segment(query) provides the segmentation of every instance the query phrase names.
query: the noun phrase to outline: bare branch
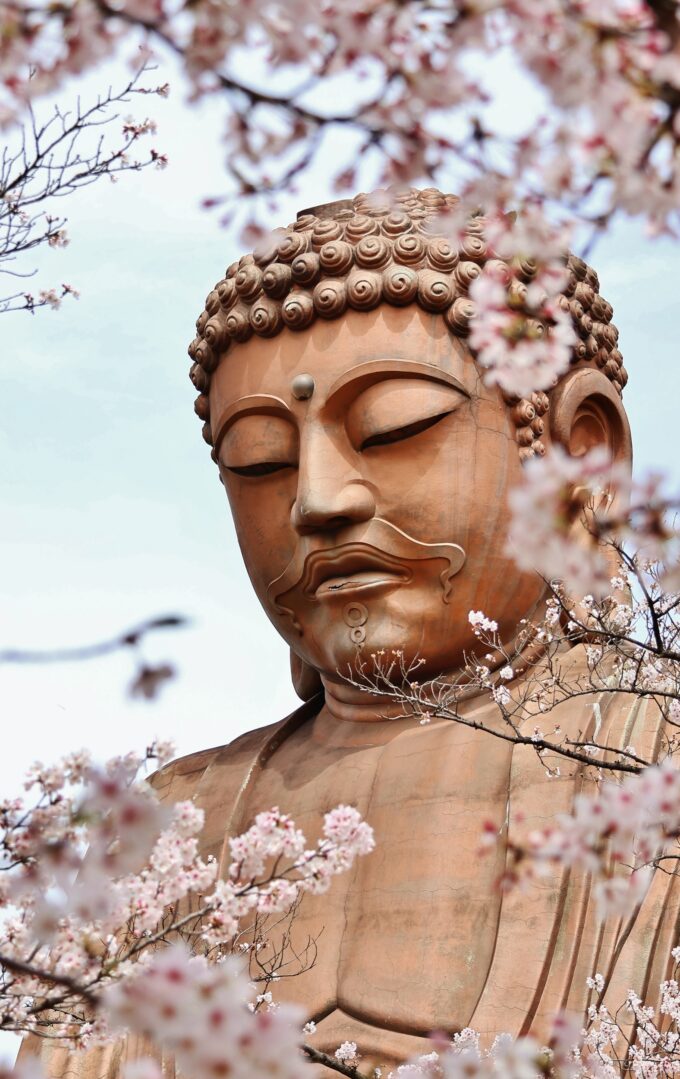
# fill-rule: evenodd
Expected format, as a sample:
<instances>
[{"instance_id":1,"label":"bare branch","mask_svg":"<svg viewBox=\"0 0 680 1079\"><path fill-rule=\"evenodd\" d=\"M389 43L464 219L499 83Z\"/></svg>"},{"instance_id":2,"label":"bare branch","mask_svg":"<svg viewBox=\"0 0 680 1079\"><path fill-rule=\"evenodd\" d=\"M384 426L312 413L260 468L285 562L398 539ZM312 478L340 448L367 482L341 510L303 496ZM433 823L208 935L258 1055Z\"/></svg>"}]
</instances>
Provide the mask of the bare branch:
<instances>
[{"instance_id":1,"label":"bare branch","mask_svg":"<svg viewBox=\"0 0 680 1079\"><path fill-rule=\"evenodd\" d=\"M334 1057L320 1051L305 1043L302 1047L303 1052L312 1062L320 1064L334 1071L351 1079L369 1079L369 1077L358 1070L357 1066L350 1066Z\"/></svg>"},{"instance_id":2,"label":"bare branch","mask_svg":"<svg viewBox=\"0 0 680 1079\"><path fill-rule=\"evenodd\" d=\"M0 663L26 664L81 661L100 657L127 647L135 647L148 633L161 629L173 629L187 626L187 619L177 614L153 618L111 639L90 645L41 651L32 650L8 649L0 652Z\"/></svg>"},{"instance_id":3,"label":"bare branch","mask_svg":"<svg viewBox=\"0 0 680 1079\"><path fill-rule=\"evenodd\" d=\"M39 122L31 105L28 110L27 120L17 134L14 145L5 147L0 158L0 272L16 277L31 277L36 273L33 268L17 269L11 264L39 247L63 247L69 242L65 230L66 218L51 211L49 202L70 196L79 189L106 177L114 182L122 172L139 171L154 165L162 168L167 159L155 149L138 157L136 151L138 140L155 132L155 122L121 120L119 109L141 95L167 93L167 87L146 88L141 81L154 69L145 63L121 90L110 89L85 108L79 100L71 111L55 106L49 118ZM60 293L56 288L41 290L37 299L29 292L0 296L0 313L24 310L32 313L41 306L58 307L64 297L78 292L69 285L62 285ZM119 121L121 125L118 137L113 137L113 127Z\"/></svg>"}]
</instances>

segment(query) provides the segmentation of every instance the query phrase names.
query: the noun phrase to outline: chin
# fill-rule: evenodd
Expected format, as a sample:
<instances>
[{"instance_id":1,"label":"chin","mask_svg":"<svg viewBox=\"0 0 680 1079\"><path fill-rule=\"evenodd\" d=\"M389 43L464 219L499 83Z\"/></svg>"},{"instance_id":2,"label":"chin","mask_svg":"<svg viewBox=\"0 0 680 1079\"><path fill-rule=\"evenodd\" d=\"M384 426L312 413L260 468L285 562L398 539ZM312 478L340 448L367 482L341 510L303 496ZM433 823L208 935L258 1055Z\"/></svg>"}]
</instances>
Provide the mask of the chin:
<instances>
[{"instance_id":1,"label":"chin","mask_svg":"<svg viewBox=\"0 0 680 1079\"><path fill-rule=\"evenodd\" d=\"M304 659L325 677L336 683L347 679L360 681L364 678L372 681L374 676L391 668L389 682L396 686L401 685L406 675L410 680L422 681L423 677L435 677L455 665L455 660L425 653L422 646L423 640L429 637L441 644L441 639L414 630L413 626L409 627L410 632L404 632L405 626L397 624L377 626L368 630L360 641L351 638L345 626L334 623L318 641L321 647L305 650ZM462 650L459 657L462 663L463 655Z\"/></svg>"},{"instance_id":2,"label":"chin","mask_svg":"<svg viewBox=\"0 0 680 1079\"><path fill-rule=\"evenodd\" d=\"M363 669L365 676L373 676L378 666L384 671L391 666L390 681L399 686L406 672L411 680L435 677L453 670L464 662L464 650L472 642L467 616L460 616L460 602L444 603L439 590L413 583L409 586L384 590L356 589L325 598L324 602L298 606L297 615L300 634L295 641L290 640L290 622L286 626L289 643L308 664L333 681L357 675Z\"/></svg>"}]
</instances>

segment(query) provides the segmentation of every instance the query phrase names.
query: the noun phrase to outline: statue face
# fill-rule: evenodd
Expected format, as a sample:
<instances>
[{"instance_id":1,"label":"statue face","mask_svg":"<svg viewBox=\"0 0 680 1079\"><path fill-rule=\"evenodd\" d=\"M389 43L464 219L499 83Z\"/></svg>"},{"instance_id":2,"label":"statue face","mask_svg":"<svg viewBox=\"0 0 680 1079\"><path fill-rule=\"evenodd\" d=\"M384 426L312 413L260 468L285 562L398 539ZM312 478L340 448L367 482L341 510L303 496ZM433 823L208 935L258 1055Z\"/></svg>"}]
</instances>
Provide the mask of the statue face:
<instances>
[{"instance_id":1,"label":"statue face","mask_svg":"<svg viewBox=\"0 0 680 1079\"><path fill-rule=\"evenodd\" d=\"M510 635L544 590L535 575L520 572L504 551L508 524L506 493L519 481L521 468L513 423L497 390L485 387L467 349L452 336L441 318L412 306L398 309L383 305L368 314L352 311L332 323L319 320L302 333L284 331L270 341L256 338L229 351L213 376L210 393L212 423L221 471L247 569L263 608L293 650L328 679L341 680L360 655L402 649L405 659L424 658L418 678L451 671L462 664L464 651L474 645L467 612L480 609L499 622L502 634Z\"/></svg>"}]
</instances>

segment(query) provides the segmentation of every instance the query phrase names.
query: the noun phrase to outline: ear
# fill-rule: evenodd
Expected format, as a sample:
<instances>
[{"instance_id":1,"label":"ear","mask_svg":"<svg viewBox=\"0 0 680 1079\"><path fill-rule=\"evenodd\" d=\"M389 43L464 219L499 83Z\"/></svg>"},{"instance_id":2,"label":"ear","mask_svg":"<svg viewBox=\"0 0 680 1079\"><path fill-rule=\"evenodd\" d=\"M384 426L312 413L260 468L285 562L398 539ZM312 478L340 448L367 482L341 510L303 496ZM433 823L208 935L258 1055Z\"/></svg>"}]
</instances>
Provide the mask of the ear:
<instances>
[{"instance_id":1,"label":"ear","mask_svg":"<svg viewBox=\"0 0 680 1079\"><path fill-rule=\"evenodd\" d=\"M600 446L606 449L613 464L624 468L629 475L632 467L632 444L630 427L619 395L609 379L600 370L582 368L571 371L550 394L550 432L553 441L562 445L571 456L577 458L583 456L591 449ZM606 506L615 510L620 505L615 486L603 496ZM587 534L580 522L574 522L573 539L585 543ZM619 568L613 548L606 548L606 556L610 559L611 576L617 575Z\"/></svg>"},{"instance_id":2,"label":"ear","mask_svg":"<svg viewBox=\"0 0 680 1079\"><path fill-rule=\"evenodd\" d=\"M296 653L290 650L290 666L293 685L297 695L304 701L308 701L319 693L323 691L323 686L318 672L302 660Z\"/></svg>"},{"instance_id":3,"label":"ear","mask_svg":"<svg viewBox=\"0 0 680 1079\"><path fill-rule=\"evenodd\" d=\"M550 394L550 431L553 442L560 443L572 457L581 457L597 445L606 448L613 463L630 469L632 465L632 444L629 424L619 395L609 379L600 370L581 368L570 372Z\"/></svg>"}]
</instances>

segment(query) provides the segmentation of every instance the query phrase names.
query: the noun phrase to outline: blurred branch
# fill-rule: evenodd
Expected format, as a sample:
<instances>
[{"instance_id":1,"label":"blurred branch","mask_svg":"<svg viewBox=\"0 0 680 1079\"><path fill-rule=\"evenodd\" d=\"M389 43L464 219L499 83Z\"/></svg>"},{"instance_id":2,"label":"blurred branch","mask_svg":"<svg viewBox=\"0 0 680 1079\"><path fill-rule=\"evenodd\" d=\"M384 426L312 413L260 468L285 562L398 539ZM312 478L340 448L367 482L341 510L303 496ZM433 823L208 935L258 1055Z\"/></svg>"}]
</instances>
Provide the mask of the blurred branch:
<instances>
[{"instance_id":1,"label":"blurred branch","mask_svg":"<svg viewBox=\"0 0 680 1079\"><path fill-rule=\"evenodd\" d=\"M41 650L6 649L0 652L0 663L33 664L82 661L101 657L125 648L136 647L144 637L155 630L180 628L188 625L188 620L182 616L168 615L148 620L118 636L102 642L77 647Z\"/></svg>"}]
</instances>

